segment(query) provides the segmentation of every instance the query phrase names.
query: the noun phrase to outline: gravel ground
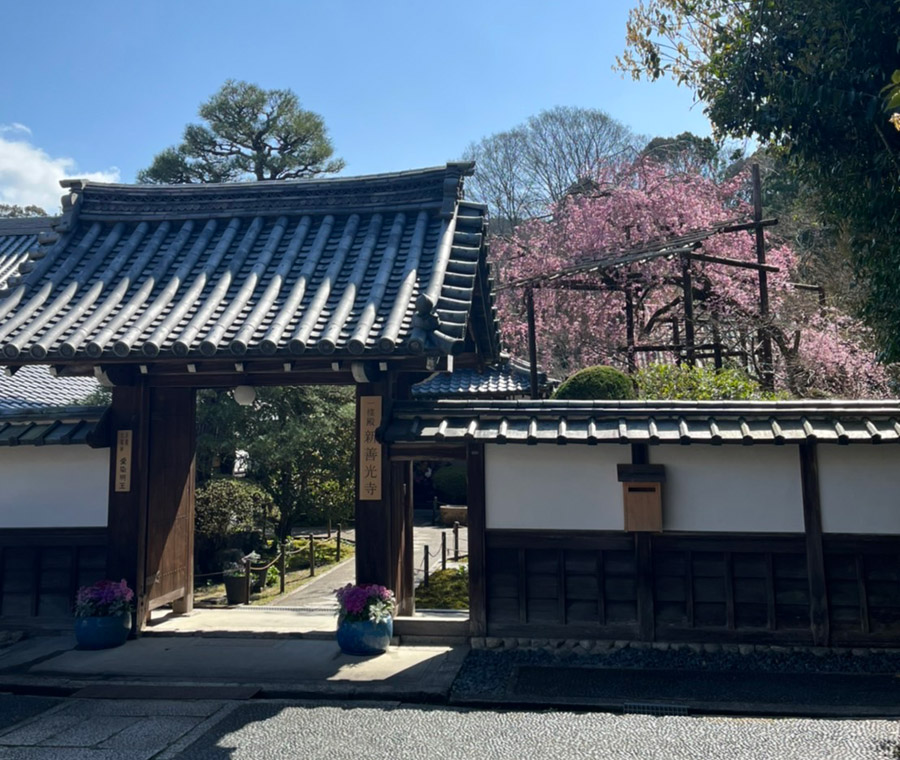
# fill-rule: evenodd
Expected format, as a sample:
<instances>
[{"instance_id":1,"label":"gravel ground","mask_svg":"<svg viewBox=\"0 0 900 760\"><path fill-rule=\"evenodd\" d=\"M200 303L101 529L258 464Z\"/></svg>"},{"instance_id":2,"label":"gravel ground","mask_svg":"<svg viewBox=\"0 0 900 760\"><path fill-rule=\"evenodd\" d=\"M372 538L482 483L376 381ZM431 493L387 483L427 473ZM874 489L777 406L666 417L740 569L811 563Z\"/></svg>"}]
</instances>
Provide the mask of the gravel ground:
<instances>
[{"instance_id":1,"label":"gravel ground","mask_svg":"<svg viewBox=\"0 0 900 760\"><path fill-rule=\"evenodd\" d=\"M898 745L898 723L887 721L837 721L628 716L537 711L504 712L388 705L343 707L265 702L241 705L177 756L194 760L266 760L270 758L349 760L421 760L425 758L460 757L469 760L516 758L623 760L627 758L696 758L732 760L771 758L809 760L844 758L860 760L892 758Z\"/></svg>"},{"instance_id":2,"label":"gravel ground","mask_svg":"<svg viewBox=\"0 0 900 760\"><path fill-rule=\"evenodd\" d=\"M816 655L810 652L768 651L743 654L736 652L697 652L685 647L674 650L638 649L628 648L610 649L607 653L586 655L540 649L492 650L472 650L467 657L453 685L452 698L458 700L496 698L509 695L515 684L518 668L532 666L667 670L804 674L845 673L892 674L900 673L900 653L883 653L858 656L850 653Z\"/></svg>"}]
</instances>

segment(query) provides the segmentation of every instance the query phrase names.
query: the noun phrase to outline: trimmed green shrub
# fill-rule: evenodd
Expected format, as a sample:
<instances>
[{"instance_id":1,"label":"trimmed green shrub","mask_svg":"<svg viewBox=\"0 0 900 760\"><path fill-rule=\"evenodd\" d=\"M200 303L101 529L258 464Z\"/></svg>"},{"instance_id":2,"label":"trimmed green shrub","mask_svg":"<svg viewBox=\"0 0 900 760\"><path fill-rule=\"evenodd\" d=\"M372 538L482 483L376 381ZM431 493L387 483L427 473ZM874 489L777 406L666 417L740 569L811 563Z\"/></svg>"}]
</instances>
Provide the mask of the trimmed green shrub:
<instances>
[{"instance_id":1,"label":"trimmed green shrub","mask_svg":"<svg viewBox=\"0 0 900 760\"><path fill-rule=\"evenodd\" d=\"M763 391L759 385L739 369L723 369L718 371L713 368L682 366L659 364L651 364L638 371L635 377L638 387L639 397L643 399L666 400L743 400L776 399L782 396Z\"/></svg>"},{"instance_id":2,"label":"trimmed green shrub","mask_svg":"<svg viewBox=\"0 0 900 760\"><path fill-rule=\"evenodd\" d=\"M436 494L441 502L447 504L467 504L467 473L465 463L454 463L437 469L432 478Z\"/></svg>"},{"instance_id":3,"label":"trimmed green shrub","mask_svg":"<svg viewBox=\"0 0 900 760\"><path fill-rule=\"evenodd\" d=\"M216 554L228 546L234 546L238 541L244 551L251 548L267 513L273 509L272 499L265 491L248 481L236 479L214 479L196 491L195 506L195 551L198 565L202 571L209 570Z\"/></svg>"},{"instance_id":4,"label":"trimmed green shrub","mask_svg":"<svg viewBox=\"0 0 900 760\"><path fill-rule=\"evenodd\" d=\"M635 398L635 392L632 380L624 373L610 366L599 365L580 370L563 382L553 395L553 399L608 400L625 400Z\"/></svg>"}]
</instances>

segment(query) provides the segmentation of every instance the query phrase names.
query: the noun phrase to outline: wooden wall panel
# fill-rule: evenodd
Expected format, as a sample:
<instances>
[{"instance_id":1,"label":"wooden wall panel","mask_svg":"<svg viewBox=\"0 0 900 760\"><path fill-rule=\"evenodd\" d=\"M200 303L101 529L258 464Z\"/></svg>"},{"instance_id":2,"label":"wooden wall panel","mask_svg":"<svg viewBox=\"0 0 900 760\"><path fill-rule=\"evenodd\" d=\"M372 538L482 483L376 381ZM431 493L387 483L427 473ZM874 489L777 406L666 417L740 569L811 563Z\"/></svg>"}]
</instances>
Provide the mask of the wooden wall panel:
<instances>
[{"instance_id":1,"label":"wooden wall panel","mask_svg":"<svg viewBox=\"0 0 900 760\"><path fill-rule=\"evenodd\" d=\"M51 529L0 530L0 618L3 622L52 620L71 616L78 587L91 584L106 577L106 529Z\"/></svg>"},{"instance_id":2,"label":"wooden wall panel","mask_svg":"<svg viewBox=\"0 0 900 760\"><path fill-rule=\"evenodd\" d=\"M655 638L662 641L738 641L797 644L813 644L812 604L803 535L649 535L652 571L648 580L641 575L633 537L612 532L568 535L564 532L490 531L486 533L486 574L487 628L489 635L580 638L647 638L640 624L641 593L651 599ZM869 538L826 537L823 553L833 644L900 645L900 538ZM623 549L623 539L633 545L630 550Z\"/></svg>"}]
</instances>

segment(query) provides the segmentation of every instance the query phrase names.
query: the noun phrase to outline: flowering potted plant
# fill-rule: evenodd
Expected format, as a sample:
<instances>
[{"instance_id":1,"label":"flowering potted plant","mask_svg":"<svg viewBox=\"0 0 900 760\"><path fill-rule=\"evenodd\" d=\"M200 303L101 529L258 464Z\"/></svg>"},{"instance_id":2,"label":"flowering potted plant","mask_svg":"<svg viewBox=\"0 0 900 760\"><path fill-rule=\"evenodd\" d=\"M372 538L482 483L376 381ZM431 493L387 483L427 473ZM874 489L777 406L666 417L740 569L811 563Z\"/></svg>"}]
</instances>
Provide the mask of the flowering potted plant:
<instances>
[{"instance_id":1,"label":"flowering potted plant","mask_svg":"<svg viewBox=\"0 0 900 760\"><path fill-rule=\"evenodd\" d=\"M246 569L242 563L236 562L230 562L225 564L223 571L223 578L225 587L227 602L230 605L241 604L248 604L247 596Z\"/></svg>"},{"instance_id":2,"label":"flowering potted plant","mask_svg":"<svg viewBox=\"0 0 900 760\"><path fill-rule=\"evenodd\" d=\"M131 631L134 594L124 579L119 582L103 580L89 586L81 587L77 593L75 608L75 633L79 646L86 649L100 649L118 646L124 643Z\"/></svg>"},{"instance_id":3,"label":"flowering potted plant","mask_svg":"<svg viewBox=\"0 0 900 760\"><path fill-rule=\"evenodd\" d=\"M349 654L376 654L383 653L389 645L393 634L393 624L392 615L395 605L395 599L392 591L383 586L373 584L347 585L335 591L339 604L337 641L342 651Z\"/></svg>"}]
</instances>

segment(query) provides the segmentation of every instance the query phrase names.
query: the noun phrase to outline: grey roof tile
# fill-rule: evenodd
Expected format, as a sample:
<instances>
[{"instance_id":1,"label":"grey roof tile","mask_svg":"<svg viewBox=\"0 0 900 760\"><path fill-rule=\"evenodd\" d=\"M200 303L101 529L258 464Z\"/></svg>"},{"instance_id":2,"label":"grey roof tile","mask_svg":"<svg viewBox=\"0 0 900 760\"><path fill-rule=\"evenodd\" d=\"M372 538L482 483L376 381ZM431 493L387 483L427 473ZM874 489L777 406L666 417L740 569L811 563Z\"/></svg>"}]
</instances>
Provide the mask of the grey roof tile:
<instances>
[{"instance_id":1,"label":"grey roof tile","mask_svg":"<svg viewBox=\"0 0 900 760\"><path fill-rule=\"evenodd\" d=\"M92 377L54 377L47 366L24 366L16 371L11 377L0 373L0 415L25 411L70 406L75 404L100 388L98 381Z\"/></svg>"},{"instance_id":2,"label":"grey roof tile","mask_svg":"<svg viewBox=\"0 0 900 760\"><path fill-rule=\"evenodd\" d=\"M48 217L31 217L27 218L0 218L0 290L5 289L8 278L17 274L19 266L25 263L28 259L30 251L35 250L38 246L40 233L49 233L56 219Z\"/></svg>"},{"instance_id":3,"label":"grey roof tile","mask_svg":"<svg viewBox=\"0 0 900 760\"><path fill-rule=\"evenodd\" d=\"M508 359L496 366L490 366L482 369L470 368L458 369L451 372L438 373L412 386L411 391L415 398L471 397L476 398L510 398L526 396L530 393L530 371L528 366L513 359ZM539 375L539 386L542 391L548 389L548 378L542 371Z\"/></svg>"},{"instance_id":4,"label":"grey roof tile","mask_svg":"<svg viewBox=\"0 0 900 760\"><path fill-rule=\"evenodd\" d=\"M388 442L416 441L583 444L611 443L690 444L787 444L814 441L839 444L900 442L900 400L869 401L695 402L639 401L606 402L596 401L537 401L444 400L396 402L380 434Z\"/></svg>"},{"instance_id":5,"label":"grey roof tile","mask_svg":"<svg viewBox=\"0 0 900 760\"><path fill-rule=\"evenodd\" d=\"M107 447L109 443L101 440L100 425L104 412L103 407L72 407L48 409L28 417L0 418L0 446L43 445L91 445L95 447Z\"/></svg>"},{"instance_id":6,"label":"grey roof tile","mask_svg":"<svg viewBox=\"0 0 900 760\"><path fill-rule=\"evenodd\" d=\"M146 360L155 357L214 357L251 355L346 354L350 355L433 354L478 350L488 361L496 356L498 341L485 245L486 221L484 207L461 200L463 177L471 171L470 164L452 164L441 168L365 177L217 185L129 186L68 181L72 193L63 201L68 210L54 228L57 239L24 264L25 278L13 278L0 304L0 348L7 361L110 359Z\"/></svg>"}]
</instances>

